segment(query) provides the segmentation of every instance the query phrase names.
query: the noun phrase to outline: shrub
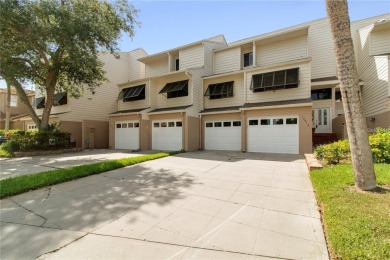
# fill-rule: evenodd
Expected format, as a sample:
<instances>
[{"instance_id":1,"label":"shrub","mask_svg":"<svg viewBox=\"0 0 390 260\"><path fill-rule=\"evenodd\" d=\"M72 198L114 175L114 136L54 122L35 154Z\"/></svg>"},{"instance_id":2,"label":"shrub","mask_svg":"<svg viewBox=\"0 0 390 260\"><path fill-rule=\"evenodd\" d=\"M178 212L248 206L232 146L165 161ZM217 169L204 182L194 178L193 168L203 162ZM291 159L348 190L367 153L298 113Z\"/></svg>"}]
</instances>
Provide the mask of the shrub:
<instances>
[{"instance_id":1,"label":"shrub","mask_svg":"<svg viewBox=\"0 0 390 260\"><path fill-rule=\"evenodd\" d=\"M315 151L316 157L324 161L328 164L338 164L342 160L349 160L351 155L350 154L350 150L348 138L340 141L329 144L323 145L318 146ZM369 136L369 141L373 157L374 163L390 163L390 129L377 128L375 133Z\"/></svg>"},{"instance_id":2,"label":"shrub","mask_svg":"<svg viewBox=\"0 0 390 260\"><path fill-rule=\"evenodd\" d=\"M12 130L7 133L7 139L9 140L2 145L2 149L3 149L11 153L17 151L25 151L48 150L52 150L66 148L70 148L70 134L68 133L57 131L34 131Z\"/></svg>"},{"instance_id":3,"label":"shrub","mask_svg":"<svg viewBox=\"0 0 390 260\"><path fill-rule=\"evenodd\" d=\"M5 136L5 130L4 129L0 129L0 136Z\"/></svg>"}]
</instances>

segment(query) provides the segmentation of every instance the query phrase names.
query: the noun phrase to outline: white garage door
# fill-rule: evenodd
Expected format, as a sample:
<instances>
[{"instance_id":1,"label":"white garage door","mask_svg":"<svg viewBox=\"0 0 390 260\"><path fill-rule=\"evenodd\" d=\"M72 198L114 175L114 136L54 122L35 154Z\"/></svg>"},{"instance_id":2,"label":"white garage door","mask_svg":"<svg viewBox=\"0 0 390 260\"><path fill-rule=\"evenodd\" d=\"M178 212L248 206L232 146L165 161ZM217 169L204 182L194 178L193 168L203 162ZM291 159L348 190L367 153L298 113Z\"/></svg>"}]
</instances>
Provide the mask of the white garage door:
<instances>
[{"instance_id":1,"label":"white garage door","mask_svg":"<svg viewBox=\"0 0 390 260\"><path fill-rule=\"evenodd\" d=\"M139 122L137 121L125 121L121 122L115 122L115 148L118 149L127 149L136 150L140 148L139 145Z\"/></svg>"},{"instance_id":2,"label":"white garage door","mask_svg":"<svg viewBox=\"0 0 390 260\"><path fill-rule=\"evenodd\" d=\"M282 153L297 154L299 153L299 130L298 117L290 117L259 118L248 119L248 129L247 142L248 152Z\"/></svg>"},{"instance_id":3,"label":"white garage door","mask_svg":"<svg viewBox=\"0 0 390 260\"><path fill-rule=\"evenodd\" d=\"M182 120L167 120L165 121L153 121L152 138L152 150L168 150L175 151L182 150Z\"/></svg>"},{"instance_id":4,"label":"white garage door","mask_svg":"<svg viewBox=\"0 0 390 260\"><path fill-rule=\"evenodd\" d=\"M205 150L226 150L241 151L241 121L214 121L212 122L205 122Z\"/></svg>"}]
</instances>

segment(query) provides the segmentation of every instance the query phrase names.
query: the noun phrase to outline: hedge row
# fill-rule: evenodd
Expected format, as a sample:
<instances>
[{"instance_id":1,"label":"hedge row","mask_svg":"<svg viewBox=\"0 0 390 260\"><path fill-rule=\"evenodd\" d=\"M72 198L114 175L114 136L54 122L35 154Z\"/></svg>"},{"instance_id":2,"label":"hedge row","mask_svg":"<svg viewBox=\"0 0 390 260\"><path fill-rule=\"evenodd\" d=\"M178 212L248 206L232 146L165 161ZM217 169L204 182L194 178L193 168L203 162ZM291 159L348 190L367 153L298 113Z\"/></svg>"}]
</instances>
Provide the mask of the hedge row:
<instances>
[{"instance_id":1,"label":"hedge row","mask_svg":"<svg viewBox=\"0 0 390 260\"><path fill-rule=\"evenodd\" d=\"M52 150L68 148L70 147L70 135L72 134L58 131L34 131L16 130L12 130L7 132L5 136L9 140L1 145L1 149L5 150L10 153L17 151L29 151L48 150Z\"/></svg>"},{"instance_id":2,"label":"hedge row","mask_svg":"<svg viewBox=\"0 0 390 260\"><path fill-rule=\"evenodd\" d=\"M344 160L348 160L349 162L351 156L350 152L350 148L348 139L347 139L325 145L321 145L317 147L315 151L317 158L324 160L328 164L337 164ZM373 157L374 163L390 163L390 128L386 129L381 128L377 128L376 133L369 135L369 141Z\"/></svg>"}]
</instances>

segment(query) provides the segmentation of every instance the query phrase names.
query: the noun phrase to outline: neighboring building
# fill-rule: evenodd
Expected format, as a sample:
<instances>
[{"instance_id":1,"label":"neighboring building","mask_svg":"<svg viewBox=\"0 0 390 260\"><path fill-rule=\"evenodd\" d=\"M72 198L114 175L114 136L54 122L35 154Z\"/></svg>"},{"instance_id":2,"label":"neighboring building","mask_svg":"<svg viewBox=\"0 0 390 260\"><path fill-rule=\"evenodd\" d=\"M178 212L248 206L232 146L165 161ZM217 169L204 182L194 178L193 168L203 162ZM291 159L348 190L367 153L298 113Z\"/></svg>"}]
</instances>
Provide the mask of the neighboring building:
<instances>
[{"instance_id":1,"label":"neighboring building","mask_svg":"<svg viewBox=\"0 0 390 260\"><path fill-rule=\"evenodd\" d=\"M10 129L17 129L22 127L23 126L19 123L12 121L12 118L27 114L27 110L24 105L20 100L15 88L11 88L11 92L10 115ZM6 112L7 96L7 89L0 89L0 129L4 129L5 127ZM32 103L35 95L34 91L29 90L25 90L30 103Z\"/></svg>"},{"instance_id":2,"label":"neighboring building","mask_svg":"<svg viewBox=\"0 0 390 260\"><path fill-rule=\"evenodd\" d=\"M107 53L102 53L99 57L104 64L103 68L106 72L105 76L109 81L105 82L92 93L86 89L83 96L77 99L71 97L65 92L55 94L55 105L52 107L50 121L60 123L60 130L72 133L72 138L76 143L76 147L89 148L108 148L109 124L108 125L109 114L117 110L116 97L117 99L117 84L127 81L132 81L144 77L144 65L136 60L148 54L142 49L137 49L130 52L120 52L120 58L118 59L111 54ZM34 105L39 116L42 115L43 109L45 102L45 97L37 91ZM24 129L32 129L36 126L29 116L17 119L23 122Z\"/></svg>"}]
</instances>

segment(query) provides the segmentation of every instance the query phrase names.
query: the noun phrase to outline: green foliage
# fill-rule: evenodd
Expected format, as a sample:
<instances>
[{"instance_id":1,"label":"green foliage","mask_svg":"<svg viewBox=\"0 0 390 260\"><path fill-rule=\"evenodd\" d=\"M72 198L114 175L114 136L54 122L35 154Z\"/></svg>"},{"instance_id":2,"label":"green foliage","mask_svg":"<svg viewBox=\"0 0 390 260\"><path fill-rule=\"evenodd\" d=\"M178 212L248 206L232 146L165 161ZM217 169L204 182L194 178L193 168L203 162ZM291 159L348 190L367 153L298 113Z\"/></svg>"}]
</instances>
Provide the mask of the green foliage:
<instances>
[{"instance_id":1,"label":"green foliage","mask_svg":"<svg viewBox=\"0 0 390 260\"><path fill-rule=\"evenodd\" d=\"M2 149L0 145L0 158L7 158L12 157L10 153Z\"/></svg>"},{"instance_id":2,"label":"green foliage","mask_svg":"<svg viewBox=\"0 0 390 260\"><path fill-rule=\"evenodd\" d=\"M360 192L353 189L354 179L352 165L341 165L330 166L317 170L312 171L310 175L316 194L317 200L322 209L322 215L324 222L327 239L332 259L390 259L390 220L389 216L390 194L390 164L374 164L378 184L389 188L386 189L379 189L373 192Z\"/></svg>"},{"instance_id":3,"label":"green foliage","mask_svg":"<svg viewBox=\"0 0 390 260\"><path fill-rule=\"evenodd\" d=\"M5 130L4 129L0 129L0 136L5 136Z\"/></svg>"},{"instance_id":4,"label":"green foliage","mask_svg":"<svg viewBox=\"0 0 390 260\"><path fill-rule=\"evenodd\" d=\"M171 152L169 153L159 153L129 158L119 159L85 165L76 166L64 169L60 169L28 175L19 176L5 179L0 181L0 199L32 190L56 184L69 181L87 176L104 172L136 164L143 162L173 155L180 152Z\"/></svg>"},{"instance_id":5,"label":"green foliage","mask_svg":"<svg viewBox=\"0 0 390 260\"><path fill-rule=\"evenodd\" d=\"M52 105L54 91L66 91L73 97L77 98L81 96L88 90L92 92L106 80L104 75L103 64L99 58L101 51L106 50L118 57L118 41L122 31L134 37L134 28L139 24L135 19L138 12L130 2L125 0L110 1L94 0L83 1L57 0L36 1L24 0L1 0L0 5L0 76L10 82L16 87L28 83L32 83L44 93L52 95L47 95L45 107L42 117L48 119ZM38 119L31 108L30 112ZM49 125L41 126L47 130ZM23 91L20 86L19 90Z\"/></svg>"},{"instance_id":6,"label":"green foliage","mask_svg":"<svg viewBox=\"0 0 390 260\"><path fill-rule=\"evenodd\" d=\"M344 160L349 161L350 159L350 150L348 138L340 141L329 144L323 145L318 146L315 151L317 158L324 160L328 164L337 164ZM369 135L369 141L373 157L374 163L390 163L390 129L377 128L376 133Z\"/></svg>"},{"instance_id":7,"label":"green foliage","mask_svg":"<svg viewBox=\"0 0 390 260\"><path fill-rule=\"evenodd\" d=\"M57 131L35 131L14 130L8 132L7 135L8 141L2 144L1 149L11 153L19 151L29 151L46 150L50 150L61 149L70 147L70 134L68 133Z\"/></svg>"}]
</instances>

